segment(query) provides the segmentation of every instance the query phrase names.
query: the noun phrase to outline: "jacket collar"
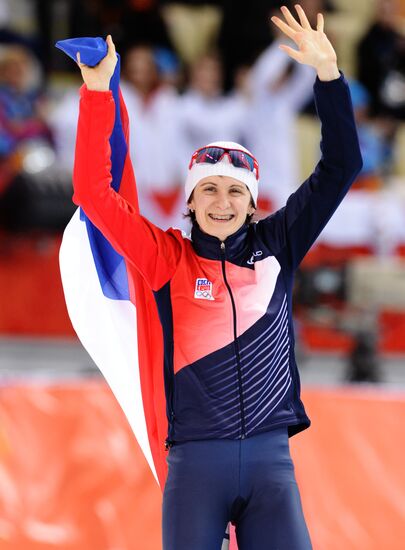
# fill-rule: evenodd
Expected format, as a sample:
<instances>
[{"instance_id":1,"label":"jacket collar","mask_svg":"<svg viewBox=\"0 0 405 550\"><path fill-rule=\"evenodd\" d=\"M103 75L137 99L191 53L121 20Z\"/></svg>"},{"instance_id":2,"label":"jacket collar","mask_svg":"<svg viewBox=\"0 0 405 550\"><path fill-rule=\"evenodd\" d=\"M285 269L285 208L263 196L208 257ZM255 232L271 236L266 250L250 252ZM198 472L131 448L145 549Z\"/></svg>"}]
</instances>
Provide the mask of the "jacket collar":
<instances>
[{"instance_id":1,"label":"jacket collar","mask_svg":"<svg viewBox=\"0 0 405 550\"><path fill-rule=\"evenodd\" d=\"M208 259L219 260L224 258L224 250L226 259L232 259L242 252L246 245L249 225L245 224L234 233L225 239L225 250L221 249L221 245L222 241L218 238L210 235L202 231L197 223L194 221L191 232L191 239L193 247L197 254L200 256Z\"/></svg>"}]
</instances>

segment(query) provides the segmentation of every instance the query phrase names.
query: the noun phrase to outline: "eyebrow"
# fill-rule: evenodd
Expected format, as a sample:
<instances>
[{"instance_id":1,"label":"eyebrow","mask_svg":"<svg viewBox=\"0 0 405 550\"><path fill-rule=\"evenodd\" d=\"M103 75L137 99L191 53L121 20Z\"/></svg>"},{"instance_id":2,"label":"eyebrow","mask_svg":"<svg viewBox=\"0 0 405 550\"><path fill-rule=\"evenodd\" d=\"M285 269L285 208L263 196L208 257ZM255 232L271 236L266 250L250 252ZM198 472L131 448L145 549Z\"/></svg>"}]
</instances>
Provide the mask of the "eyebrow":
<instances>
[{"instance_id":1,"label":"eyebrow","mask_svg":"<svg viewBox=\"0 0 405 550\"><path fill-rule=\"evenodd\" d=\"M233 188L238 188L243 190L247 187L242 184L237 183L229 185L228 189ZM206 182L205 181L202 185L201 183L201 187L204 187L208 185L218 187L218 184L214 183L216 182L211 182L210 181Z\"/></svg>"}]
</instances>

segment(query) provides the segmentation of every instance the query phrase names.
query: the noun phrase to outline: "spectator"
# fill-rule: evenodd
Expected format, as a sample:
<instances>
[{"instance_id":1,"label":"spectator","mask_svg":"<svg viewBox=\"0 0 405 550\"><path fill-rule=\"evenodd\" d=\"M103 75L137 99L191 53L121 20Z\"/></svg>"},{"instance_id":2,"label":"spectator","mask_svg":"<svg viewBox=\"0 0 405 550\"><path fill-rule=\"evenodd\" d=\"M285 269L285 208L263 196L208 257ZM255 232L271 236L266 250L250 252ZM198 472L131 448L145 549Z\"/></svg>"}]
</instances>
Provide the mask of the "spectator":
<instances>
[{"instance_id":1,"label":"spectator","mask_svg":"<svg viewBox=\"0 0 405 550\"><path fill-rule=\"evenodd\" d=\"M61 98L57 100L50 112L48 118L48 122L52 130L59 169L65 173L71 175L73 169L77 124L79 109L79 97L77 91L77 86L70 86L65 92Z\"/></svg>"},{"instance_id":2,"label":"spectator","mask_svg":"<svg viewBox=\"0 0 405 550\"><path fill-rule=\"evenodd\" d=\"M405 120L405 38L398 28L398 4L397 0L378 0L375 20L360 42L358 49L358 76L360 81L367 89L371 97L371 112L372 116L382 115L389 116Z\"/></svg>"},{"instance_id":3,"label":"spectator","mask_svg":"<svg viewBox=\"0 0 405 550\"><path fill-rule=\"evenodd\" d=\"M246 104L245 100L238 95L227 96L223 94L223 67L219 56L215 54L208 54L202 57L191 66L189 86L186 91L180 98L179 118L186 158L202 143L208 143L220 140L240 142Z\"/></svg>"},{"instance_id":4,"label":"spectator","mask_svg":"<svg viewBox=\"0 0 405 550\"><path fill-rule=\"evenodd\" d=\"M280 41L276 39L259 57L252 68L250 79L251 83L251 102L244 127L244 140L248 148L255 151L261 167L260 179L263 183L261 191L262 200L259 206L264 213L283 206L287 198L295 189L299 182L298 157L295 133L296 115L311 96L314 79L314 73L311 67L292 63L279 48Z\"/></svg>"},{"instance_id":5,"label":"spectator","mask_svg":"<svg viewBox=\"0 0 405 550\"><path fill-rule=\"evenodd\" d=\"M131 156L135 172L141 209L154 223L164 228L173 224L178 226L184 223L178 211L177 201L182 199L181 191L183 171L180 167L177 155L180 141L176 109L177 105L177 90L165 82L159 70L155 50L146 45L139 45L128 49L123 62L123 77L122 90L127 107L130 120L134 122L130 142Z\"/></svg>"},{"instance_id":6,"label":"spectator","mask_svg":"<svg viewBox=\"0 0 405 550\"><path fill-rule=\"evenodd\" d=\"M350 80L349 84L357 126L360 145L363 161L363 167L352 189L368 189L373 190L381 188L383 183L382 176L389 170L393 155L392 148L389 138L386 134L386 126L370 118L369 113L369 107L370 97L365 87L355 80Z\"/></svg>"},{"instance_id":7,"label":"spectator","mask_svg":"<svg viewBox=\"0 0 405 550\"><path fill-rule=\"evenodd\" d=\"M42 110L43 100L39 91L39 77L34 59L28 50L19 45L6 46L0 56L0 122L1 126L0 143L0 151L2 155L11 154L22 141L35 137L50 138L49 130L45 124Z\"/></svg>"},{"instance_id":8,"label":"spectator","mask_svg":"<svg viewBox=\"0 0 405 550\"><path fill-rule=\"evenodd\" d=\"M349 83L363 161L363 168L355 181L344 202L339 210L320 236L321 241L331 246L344 247L365 247L377 255L384 257L392 255L404 237L403 210L403 202L394 187L390 187L390 179L393 157L391 134L392 126L386 117L371 117L369 113L370 95L362 84L350 79Z\"/></svg>"},{"instance_id":9,"label":"spectator","mask_svg":"<svg viewBox=\"0 0 405 550\"><path fill-rule=\"evenodd\" d=\"M11 181L20 168L18 161L23 146L29 142L41 140L42 141L51 142L51 134L49 128L45 122L44 111L44 99L39 90L40 78L38 67L34 58L23 45L10 45L3 48L0 54L0 161L1 165L0 178L0 189L6 187Z\"/></svg>"}]
</instances>

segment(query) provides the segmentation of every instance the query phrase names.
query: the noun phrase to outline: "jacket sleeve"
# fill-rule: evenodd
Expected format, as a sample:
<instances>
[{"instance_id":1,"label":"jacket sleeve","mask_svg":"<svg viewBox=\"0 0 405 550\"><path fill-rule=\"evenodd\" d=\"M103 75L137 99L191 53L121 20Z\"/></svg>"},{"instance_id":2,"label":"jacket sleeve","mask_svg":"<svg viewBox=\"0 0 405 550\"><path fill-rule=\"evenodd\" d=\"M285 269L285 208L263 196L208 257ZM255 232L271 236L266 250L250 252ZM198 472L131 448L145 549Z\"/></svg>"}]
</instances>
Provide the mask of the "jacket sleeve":
<instances>
[{"instance_id":1,"label":"jacket sleeve","mask_svg":"<svg viewBox=\"0 0 405 550\"><path fill-rule=\"evenodd\" d=\"M80 106L73 177L74 189L73 202L81 207L92 222L98 228L117 251L136 267L152 290L158 290L173 276L180 254L180 243L171 232L164 232L140 215L136 206L127 201L126 197L112 189L110 137L114 126L115 116L115 102L111 91L105 92L89 91L84 84L80 92ZM123 178L131 178L133 187L135 183L129 155L125 161Z\"/></svg>"},{"instance_id":2,"label":"jacket sleeve","mask_svg":"<svg viewBox=\"0 0 405 550\"><path fill-rule=\"evenodd\" d=\"M321 158L314 171L306 181L289 198L285 207L258 223L258 230L264 240L275 255L287 253L289 263L293 269L297 267L324 227L349 189L362 166L362 162L348 84L341 73L340 79L324 82L317 78L314 87L316 107L321 123Z\"/></svg>"}]
</instances>

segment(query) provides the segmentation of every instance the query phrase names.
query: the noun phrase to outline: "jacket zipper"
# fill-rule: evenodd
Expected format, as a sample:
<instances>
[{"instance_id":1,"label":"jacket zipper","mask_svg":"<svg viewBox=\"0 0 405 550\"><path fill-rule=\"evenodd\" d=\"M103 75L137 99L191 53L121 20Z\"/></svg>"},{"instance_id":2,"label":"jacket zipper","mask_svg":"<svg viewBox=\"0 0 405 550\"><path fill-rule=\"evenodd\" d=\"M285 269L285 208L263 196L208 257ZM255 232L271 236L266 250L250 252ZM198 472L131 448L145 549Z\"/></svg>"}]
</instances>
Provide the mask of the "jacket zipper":
<instances>
[{"instance_id":1,"label":"jacket zipper","mask_svg":"<svg viewBox=\"0 0 405 550\"><path fill-rule=\"evenodd\" d=\"M170 412L169 433L164 443L165 450L167 451L174 445L174 441L171 437L171 435L173 431L173 424L175 416L174 412L172 409Z\"/></svg>"},{"instance_id":2,"label":"jacket zipper","mask_svg":"<svg viewBox=\"0 0 405 550\"><path fill-rule=\"evenodd\" d=\"M221 242L220 248L221 250L221 262L222 270L224 281L230 296L232 306L233 316L234 345L235 349L237 364L238 383L239 389L239 393L241 416L241 426L242 432L241 439L244 439L246 436L245 424L244 407L242 385L241 369L239 347L237 339L236 308L234 298L229 284L227 280L225 266L225 252L226 248L224 242Z\"/></svg>"},{"instance_id":3,"label":"jacket zipper","mask_svg":"<svg viewBox=\"0 0 405 550\"><path fill-rule=\"evenodd\" d=\"M174 380L173 363L172 366L172 370L170 376L170 383L168 405L169 410L168 433L167 437L164 443L165 449L167 452L174 444L173 438L174 426L175 415L174 408L174 384L175 384ZM171 356L173 356L173 349L171 349Z\"/></svg>"}]
</instances>

